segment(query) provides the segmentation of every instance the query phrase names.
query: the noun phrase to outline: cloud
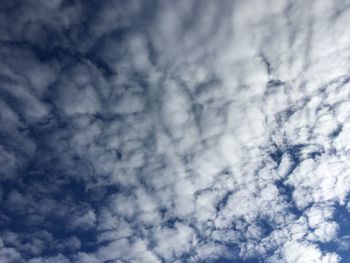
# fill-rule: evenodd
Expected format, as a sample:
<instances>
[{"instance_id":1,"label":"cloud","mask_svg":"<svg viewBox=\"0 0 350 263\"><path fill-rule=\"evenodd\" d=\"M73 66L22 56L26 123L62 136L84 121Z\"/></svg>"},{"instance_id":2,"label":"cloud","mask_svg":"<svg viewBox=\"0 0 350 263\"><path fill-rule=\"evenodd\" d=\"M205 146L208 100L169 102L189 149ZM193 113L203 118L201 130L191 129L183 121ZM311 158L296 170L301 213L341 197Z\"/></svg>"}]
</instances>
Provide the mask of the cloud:
<instances>
[{"instance_id":1,"label":"cloud","mask_svg":"<svg viewBox=\"0 0 350 263\"><path fill-rule=\"evenodd\" d=\"M16 249L7 247L5 247L3 242L0 238L0 259L5 263L9 263L15 261L19 261L21 260L21 256L19 252L16 251Z\"/></svg>"},{"instance_id":2,"label":"cloud","mask_svg":"<svg viewBox=\"0 0 350 263\"><path fill-rule=\"evenodd\" d=\"M60 254L59 255L50 257L41 258L33 258L28 261L31 263L47 263L51 262L54 263L67 263L72 262L64 256Z\"/></svg>"},{"instance_id":3,"label":"cloud","mask_svg":"<svg viewBox=\"0 0 350 263\"><path fill-rule=\"evenodd\" d=\"M277 258L272 260L271 262L281 262L280 260L284 260L282 262L293 262L297 263L297 262L301 263L306 262L322 262L332 263L339 262L339 257L333 253L329 253L323 254L318 248L313 245L305 243L287 243L286 246L282 250L282 258Z\"/></svg>"},{"instance_id":4,"label":"cloud","mask_svg":"<svg viewBox=\"0 0 350 263\"><path fill-rule=\"evenodd\" d=\"M348 17L345 1L332 2L276 1L223 1L219 3L208 1L58 1L0 5L0 80L0 262L46 262L214 262L222 260L258 260L266 262L340 262L347 243L347 221L339 218L338 212L348 213L350 185L348 161L349 97L347 63L349 41L346 37Z\"/></svg>"}]
</instances>

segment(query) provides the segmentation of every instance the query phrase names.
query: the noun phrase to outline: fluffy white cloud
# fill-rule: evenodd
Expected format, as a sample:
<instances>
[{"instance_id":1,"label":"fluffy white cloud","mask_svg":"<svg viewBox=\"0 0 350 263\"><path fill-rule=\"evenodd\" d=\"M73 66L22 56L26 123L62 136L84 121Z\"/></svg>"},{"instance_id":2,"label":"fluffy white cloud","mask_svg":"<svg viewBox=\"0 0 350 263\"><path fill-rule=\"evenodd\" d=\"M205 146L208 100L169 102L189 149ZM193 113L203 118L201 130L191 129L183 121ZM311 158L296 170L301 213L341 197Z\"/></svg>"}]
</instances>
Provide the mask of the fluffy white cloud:
<instances>
[{"instance_id":1,"label":"fluffy white cloud","mask_svg":"<svg viewBox=\"0 0 350 263\"><path fill-rule=\"evenodd\" d=\"M270 262L306 263L308 262L321 263L335 263L339 262L340 258L336 254L332 253L327 253L323 254L316 246L303 242L304 243L292 242L287 242L281 250L281 256L271 258Z\"/></svg>"},{"instance_id":2,"label":"fluffy white cloud","mask_svg":"<svg viewBox=\"0 0 350 263\"><path fill-rule=\"evenodd\" d=\"M350 118L347 39L348 10L342 11L347 1L293 1L210 1L167 1L96 2L92 1L72 3L65 1L23 3L15 8L10 4L0 4L0 35L1 84L0 91L0 186L1 262L24 261L33 263L98 262L199 262L224 258L257 258L270 262L304 262L335 263L341 260L333 251L323 251L319 245L336 240L346 248L346 239L341 237L342 222L337 222L336 209L349 208L350 176L348 163Z\"/></svg>"}]
</instances>

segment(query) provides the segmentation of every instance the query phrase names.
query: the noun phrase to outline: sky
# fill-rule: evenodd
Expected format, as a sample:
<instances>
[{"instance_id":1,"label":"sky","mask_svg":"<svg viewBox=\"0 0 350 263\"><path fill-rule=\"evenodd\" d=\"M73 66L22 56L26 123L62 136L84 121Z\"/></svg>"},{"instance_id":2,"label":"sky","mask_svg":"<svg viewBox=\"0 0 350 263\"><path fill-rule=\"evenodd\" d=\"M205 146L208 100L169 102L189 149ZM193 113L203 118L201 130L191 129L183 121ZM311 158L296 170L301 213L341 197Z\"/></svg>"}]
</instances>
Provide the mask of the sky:
<instances>
[{"instance_id":1,"label":"sky","mask_svg":"<svg viewBox=\"0 0 350 263\"><path fill-rule=\"evenodd\" d=\"M350 263L350 48L350 4L345 0L104 0L0 0L0 263L306 263Z\"/></svg>"}]
</instances>

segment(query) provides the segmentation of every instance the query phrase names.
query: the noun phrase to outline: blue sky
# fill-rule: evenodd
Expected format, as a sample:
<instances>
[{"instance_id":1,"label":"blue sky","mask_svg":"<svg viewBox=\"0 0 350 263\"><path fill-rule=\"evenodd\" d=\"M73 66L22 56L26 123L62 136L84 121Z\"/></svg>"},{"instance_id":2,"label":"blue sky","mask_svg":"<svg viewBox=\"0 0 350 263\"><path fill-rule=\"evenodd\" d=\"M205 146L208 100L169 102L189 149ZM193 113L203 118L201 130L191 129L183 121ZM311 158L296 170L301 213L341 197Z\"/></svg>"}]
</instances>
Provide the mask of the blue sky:
<instances>
[{"instance_id":1,"label":"blue sky","mask_svg":"<svg viewBox=\"0 0 350 263\"><path fill-rule=\"evenodd\" d=\"M348 262L350 258L350 170L349 159L350 147L349 30L350 13L347 1L228 0L218 1L159 0L103 1L38 0L34 1L0 1L0 263L162 263L172 262L213 263L331 263Z\"/></svg>"}]
</instances>

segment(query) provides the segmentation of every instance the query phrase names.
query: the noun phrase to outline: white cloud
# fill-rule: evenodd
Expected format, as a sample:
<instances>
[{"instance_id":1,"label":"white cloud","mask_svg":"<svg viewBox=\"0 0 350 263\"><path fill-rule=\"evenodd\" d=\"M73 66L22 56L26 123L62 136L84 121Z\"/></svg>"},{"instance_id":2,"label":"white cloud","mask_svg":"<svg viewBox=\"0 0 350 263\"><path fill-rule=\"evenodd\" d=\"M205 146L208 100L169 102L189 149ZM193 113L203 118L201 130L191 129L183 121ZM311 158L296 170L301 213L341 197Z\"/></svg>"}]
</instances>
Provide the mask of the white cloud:
<instances>
[{"instance_id":1,"label":"white cloud","mask_svg":"<svg viewBox=\"0 0 350 263\"><path fill-rule=\"evenodd\" d=\"M110 260L117 260L117 259L134 262L140 262L153 263L162 262L152 252L148 250L147 245L145 241L141 240L130 241L126 239L119 239L121 240L114 241L109 244L105 246L100 247L97 253L99 260L107 261Z\"/></svg>"},{"instance_id":2,"label":"white cloud","mask_svg":"<svg viewBox=\"0 0 350 263\"><path fill-rule=\"evenodd\" d=\"M300 263L305 263L309 262L322 263L335 263L339 262L340 258L336 254L332 253L327 253L323 254L317 247L311 244L305 242L299 243L301 242L290 242L285 244L285 246L281 250L281 255L278 257L271 258L271 262L277 262Z\"/></svg>"},{"instance_id":3,"label":"white cloud","mask_svg":"<svg viewBox=\"0 0 350 263\"><path fill-rule=\"evenodd\" d=\"M185 253L190 253L196 241L194 231L189 227L180 223L176 223L174 228L170 228L164 227L155 232L155 238L157 242L157 246L155 248L155 252L161 256L166 260L171 261L177 258Z\"/></svg>"},{"instance_id":4,"label":"white cloud","mask_svg":"<svg viewBox=\"0 0 350 263\"><path fill-rule=\"evenodd\" d=\"M27 262L32 263L70 263L71 261L63 255L60 254L56 256L46 257L40 257L31 259Z\"/></svg>"},{"instance_id":5,"label":"white cloud","mask_svg":"<svg viewBox=\"0 0 350 263\"><path fill-rule=\"evenodd\" d=\"M4 65L1 70L0 105L0 155L1 181L13 180L8 191L4 185L2 211L9 226L21 216L26 230L2 231L0 259L5 262L21 258L22 252L31 263L50 262L179 262L185 257L192 262L200 262L206 259L258 257L271 262L309 262L334 263L340 260L336 253L323 251L316 244L336 240L341 227L334 217L336 206L349 206L350 181L348 160L349 144L348 63L347 12L339 12L345 2L334 5L330 2L280 1L229 1L217 2L179 1L142 2L138 1L70 4L58 0L51 3L25 4L13 11L14 23L0 23L0 33L9 43L0 43L0 57ZM59 239L51 224L65 219L64 230L75 234ZM87 253L84 248L94 242L84 240L84 230L96 238L96 247ZM50 240L52 257L40 256ZM45 234L34 234L27 231L31 227L42 227ZM0 22L13 19L9 13Z\"/></svg>"},{"instance_id":6,"label":"white cloud","mask_svg":"<svg viewBox=\"0 0 350 263\"><path fill-rule=\"evenodd\" d=\"M10 263L14 261L18 261L22 260L22 258L20 254L16 249L4 246L4 244L1 238L0 239L0 258L1 262L8 263Z\"/></svg>"}]
</instances>

